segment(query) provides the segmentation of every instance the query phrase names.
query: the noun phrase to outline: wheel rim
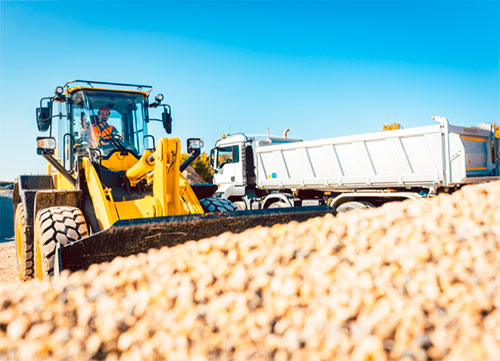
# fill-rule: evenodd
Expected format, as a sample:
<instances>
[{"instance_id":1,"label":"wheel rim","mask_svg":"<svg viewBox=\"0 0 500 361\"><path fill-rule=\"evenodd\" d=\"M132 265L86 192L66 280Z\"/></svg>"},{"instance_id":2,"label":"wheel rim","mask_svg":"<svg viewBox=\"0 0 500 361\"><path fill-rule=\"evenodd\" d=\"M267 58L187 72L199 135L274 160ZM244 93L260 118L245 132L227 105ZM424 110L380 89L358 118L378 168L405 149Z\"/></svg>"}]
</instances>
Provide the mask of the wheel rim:
<instances>
[{"instance_id":1,"label":"wheel rim","mask_svg":"<svg viewBox=\"0 0 500 361\"><path fill-rule=\"evenodd\" d=\"M18 223L16 226L15 240L16 240L17 259L18 263L17 262L18 268L18 273L21 278L21 273L21 269L20 265L24 264L23 263L22 252L22 234L21 227Z\"/></svg>"},{"instance_id":2,"label":"wheel rim","mask_svg":"<svg viewBox=\"0 0 500 361\"><path fill-rule=\"evenodd\" d=\"M35 239L35 277L40 280L44 279L43 278L42 270L41 257L40 247L39 244L38 239Z\"/></svg>"}]
</instances>

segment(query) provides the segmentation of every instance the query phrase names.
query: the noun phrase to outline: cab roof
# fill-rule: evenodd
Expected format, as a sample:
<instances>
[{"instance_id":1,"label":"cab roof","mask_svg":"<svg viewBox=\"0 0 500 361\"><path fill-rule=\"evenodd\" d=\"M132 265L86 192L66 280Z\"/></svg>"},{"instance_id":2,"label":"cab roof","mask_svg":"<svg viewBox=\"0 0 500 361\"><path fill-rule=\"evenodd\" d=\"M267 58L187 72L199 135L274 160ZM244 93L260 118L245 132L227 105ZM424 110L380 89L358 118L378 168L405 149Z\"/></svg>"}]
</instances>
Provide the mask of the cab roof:
<instances>
[{"instance_id":1,"label":"cab roof","mask_svg":"<svg viewBox=\"0 0 500 361\"><path fill-rule=\"evenodd\" d=\"M79 90L100 90L121 92L125 92L139 94L148 97L153 88L152 86L146 85L108 82L88 80L73 80L67 82L63 87L66 91L68 95ZM104 84L106 87L103 87ZM106 86L113 86L109 87Z\"/></svg>"},{"instance_id":2,"label":"cab roof","mask_svg":"<svg viewBox=\"0 0 500 361\"><path fill-rule=\"evenodd\" d=\"M144 97L148 97L149 93L145 91L135 90L116 89L108 88L100 88L90 87L78 86L76 87L68 88L67 91L68 94L71 94L77 91L82 90L89 90L94 91L96 90L101 91L122 92L128 93L139 94L143 95Z\"/></svg>"}]
</instances>

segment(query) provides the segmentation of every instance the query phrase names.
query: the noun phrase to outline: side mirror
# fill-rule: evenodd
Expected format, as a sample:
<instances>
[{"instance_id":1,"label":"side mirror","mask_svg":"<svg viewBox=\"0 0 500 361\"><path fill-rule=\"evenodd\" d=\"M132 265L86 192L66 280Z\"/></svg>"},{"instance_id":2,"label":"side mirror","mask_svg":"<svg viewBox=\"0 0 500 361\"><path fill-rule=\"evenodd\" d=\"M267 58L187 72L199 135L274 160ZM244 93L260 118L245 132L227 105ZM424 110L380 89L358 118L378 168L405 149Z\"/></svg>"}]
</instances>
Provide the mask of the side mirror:
<instances>
[{"instance_id":1,"label":"side mirror","mask_svg":"<svg viewBox=\"0 0 500 361\"><path fill-rule=\"evenodd\" d=\"M51 137L37 137L37 154L42 155L53 155L56 147L56 142L55 138Z\"/></svg>"},{"instance_id":2,"label":"side mirror","mask_svg":"<svg viewBox=\"0 0 500 361\"><path fill-rule=\"evenodd\" d=\"M44 132L48 130L51 124L51 112L52 102L49 102L48 106L46 107L41 107L36 109L36 117L38 129L39 131Z\"/></svg>"},{"instance_id":3,"label":"side mirror","mask_svg":"<svg viewBox=\"0 0 500 361\"><path fill-rule=\"evenodd\" d=\"M164 128L168 135L172 133L172 118L170 113L166 108L162 114L162 119Z\"/></svg>"},{"instance_id":4,"label":"side mirror","mask_svg":"<svg viewBox=\"0 0 500 361\"><path fill-rule=\"evenodd\" d=\"M198 151L204 146L204 142L199 138L189 138L187 141L187 147L188 153L192 153L194 150L198 150Z\"/></svg>"},{"instance_id":5,"label":"side mirror","mask_svg":"<svg viewBox=\"0 0 500 361\"><path fill-rule=\"evenodd\" d=\"M212 169L214 168L215 152L215 148L210 151L209 161L209 165Z\"/></svg>"}]
</instances>

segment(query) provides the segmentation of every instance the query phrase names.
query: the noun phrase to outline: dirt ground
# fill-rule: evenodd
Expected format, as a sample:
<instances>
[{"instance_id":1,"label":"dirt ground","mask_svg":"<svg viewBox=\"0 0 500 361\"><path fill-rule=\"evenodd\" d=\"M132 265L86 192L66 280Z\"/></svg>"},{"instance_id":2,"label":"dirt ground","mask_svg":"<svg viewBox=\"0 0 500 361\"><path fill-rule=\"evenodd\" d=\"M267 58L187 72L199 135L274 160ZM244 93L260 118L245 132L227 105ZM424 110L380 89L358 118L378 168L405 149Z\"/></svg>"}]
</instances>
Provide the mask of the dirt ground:
<instances>
[{"instance_id":1,"label":"dirt ground","mask_svg":"<svg viewBox=\"0 0 500 361\"><path fill-rule=\"evenodd\" d=\"M20 282L20 281L16 274L16 269L17 269L15 257L15 245L14 241L10 240L0 240L0 284L9 283L16 283Z\"/></svg>"}]
</instances>

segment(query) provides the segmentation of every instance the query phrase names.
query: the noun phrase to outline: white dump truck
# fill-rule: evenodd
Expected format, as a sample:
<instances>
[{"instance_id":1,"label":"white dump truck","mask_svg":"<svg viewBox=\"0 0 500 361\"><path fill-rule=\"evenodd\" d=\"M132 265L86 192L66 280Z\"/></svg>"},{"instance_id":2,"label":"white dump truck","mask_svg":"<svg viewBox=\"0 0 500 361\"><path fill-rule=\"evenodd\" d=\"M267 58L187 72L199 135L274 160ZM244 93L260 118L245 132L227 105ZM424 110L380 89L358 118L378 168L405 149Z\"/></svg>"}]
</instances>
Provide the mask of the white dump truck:
<instances>
[{"instance_id":1,"label":"white dump truck","mask_svg":"<svg viewBox=\"0 0 500 361\"><path fill-rule=\"evenodd\" d=\"M499 180L499 132L494 126L489 124L478 127L466 127L450 125L447 119L442 117L432 117L438 124L428 126L306 141L288 138L285 133L282 137L260 136L251 136L240 133L224 136L216 142L215 147L211 150L210 163L214 171L214 182L218 185L217 196L231 200L241 209L276 208L328 204L340 212L357 208L372 208L391 201L429 197L444 192L450 193L467 184Z\"/></svg>"}]
</instances>

